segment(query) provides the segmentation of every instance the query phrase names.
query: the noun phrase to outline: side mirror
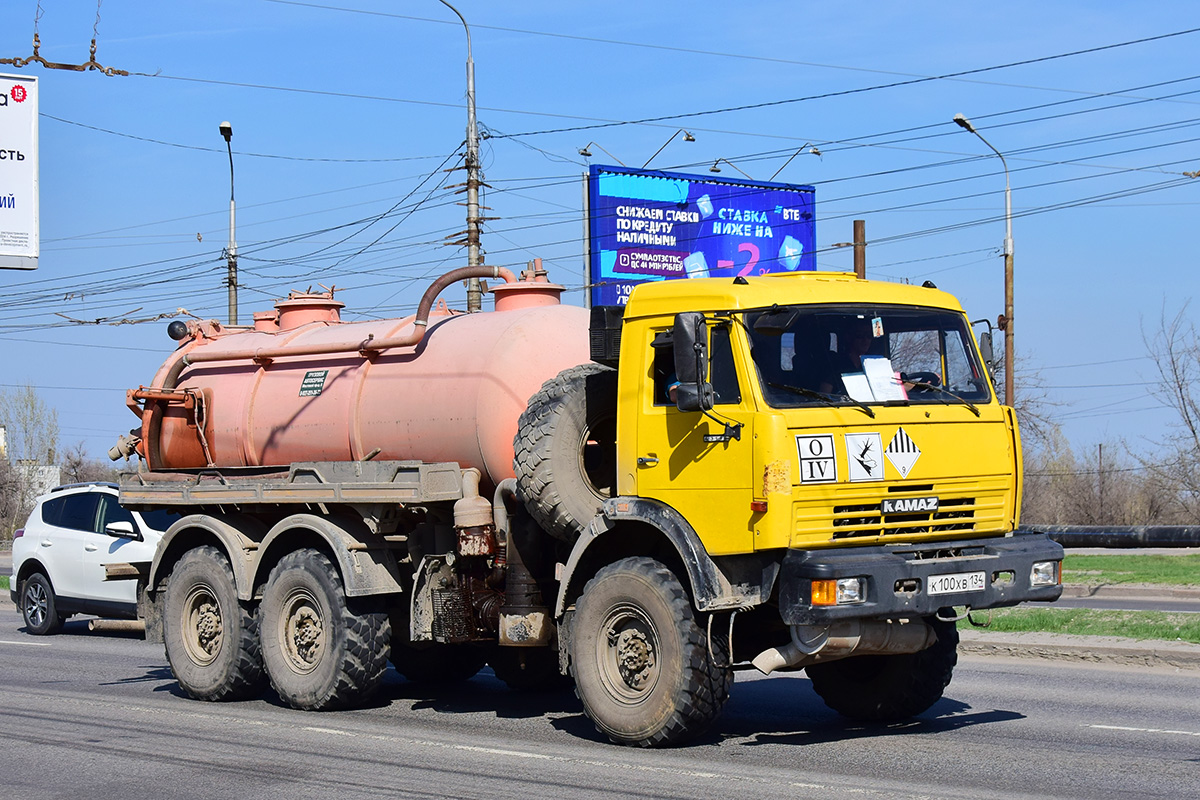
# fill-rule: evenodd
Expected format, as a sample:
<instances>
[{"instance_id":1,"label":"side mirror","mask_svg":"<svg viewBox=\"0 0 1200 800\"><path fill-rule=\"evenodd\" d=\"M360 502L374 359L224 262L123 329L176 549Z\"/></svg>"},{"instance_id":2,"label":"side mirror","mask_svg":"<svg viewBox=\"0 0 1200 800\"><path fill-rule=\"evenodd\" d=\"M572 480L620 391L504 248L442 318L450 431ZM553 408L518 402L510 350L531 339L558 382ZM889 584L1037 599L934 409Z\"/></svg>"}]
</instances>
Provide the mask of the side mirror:
<instances>
[{"instance_id":1,"label":"side mirror","mask_svg":"<svg viewBox=\"0 0 1200 800\"><path fill-rule=\"evenodd\" d=\"M679 385L676 392L676 406L681 411L706 411L714 406L714 393L711 384L707 382L708 370L708 331L703 314L699 312L685 312L676 315L673 330L675 372Z\"/></svg>"},{"instance_id":2,"label":"side mirror","mask_svg":"<svg viewBox=\"0 0 1200 800\"><path fill-rule=\"evenodd\" d=\"M142 536L137 531L132 523L128 521L119 521L110 523L105 527L104 532L107 535L114 538L125 538L138 541L142 541Z\"/></svg>"},{"instance_id":3,"label":"side mirror","mask_svg":"<svg viewBox=\"0 0 1200 800\"><path fill-rule=\"evenodd\" d=\"M992 333L989 331L980 334L979 341L980 350L985 364L989 369L993 369L994 361L994 352L992 342Z\"/></svg>"}]
</instances>

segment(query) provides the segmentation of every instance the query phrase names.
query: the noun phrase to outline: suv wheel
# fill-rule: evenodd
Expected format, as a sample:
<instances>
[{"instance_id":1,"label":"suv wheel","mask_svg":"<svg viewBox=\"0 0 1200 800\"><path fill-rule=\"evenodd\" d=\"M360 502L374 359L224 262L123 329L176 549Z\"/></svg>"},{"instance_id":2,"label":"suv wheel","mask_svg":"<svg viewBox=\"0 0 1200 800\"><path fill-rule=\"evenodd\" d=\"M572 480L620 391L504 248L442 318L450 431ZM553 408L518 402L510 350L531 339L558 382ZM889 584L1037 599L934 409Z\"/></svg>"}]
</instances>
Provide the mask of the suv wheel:
<instances>
[{"instance_id":1,"label":"suv wheel","mask_svg":"<svg viewBox=\"0 0 1200 800\"><path fill-rule=\"evenodd\" d=\"M20 596L21 609L28 632L35 635L47 635L59 632L66 620L58 613L56 599L51 585L47 577L39 572L30 575L24 582Z\"/></svg>"}]
</instances>

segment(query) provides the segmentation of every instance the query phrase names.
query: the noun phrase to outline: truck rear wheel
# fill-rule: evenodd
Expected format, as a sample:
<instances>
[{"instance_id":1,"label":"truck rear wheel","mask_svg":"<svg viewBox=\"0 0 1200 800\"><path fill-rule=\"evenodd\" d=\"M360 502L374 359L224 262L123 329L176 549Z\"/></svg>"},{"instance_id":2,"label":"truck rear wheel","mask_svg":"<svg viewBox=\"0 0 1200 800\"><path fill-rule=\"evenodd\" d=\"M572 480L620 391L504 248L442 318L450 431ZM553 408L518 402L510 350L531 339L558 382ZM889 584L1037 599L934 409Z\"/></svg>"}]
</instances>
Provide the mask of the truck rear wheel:
<instances>
[{"instance_id":1,"label":"truck rear wheel","mask_svg":"<svg viewBox=\"0 0 1200 800\"><path fill-rule=\"evenodd\" d=\"M828 707L849 718L864 721L886 722L906 719L925 711L942 697L957 661L958 630L953 622L945 622L932 617L925 620L937 633L937 641L927 649L908 654L857 656L834 661L809 665L806 670L814 689Z\"/></svg>"},{"instance_id":2,"label":"truck rear wheel","mask_svg":"<svg viewBox=\"0 0 1200 800\"><path fill-rule=\"evenodd\" d=\"M514 470L518 484L518 491L531 515L548 533L571 542L598 513L603 500L616 494L616 370L589 362L564 370L545 384L530 400L518 423L518 432L514 442Z\"/></svg>"},{"instance_id":3,"label":"truck rear wheel","mask_svg":"<svg viewBox=\"0 0 1200 800\"><path fill-rule=\"evenodd\" d=\"M245 699L258 696L264 684L255 613L238 600L232 570L224 555L217 548L206 545L190 550L180 558L169 578L165 594L163 622L166 654L172 671L182 688L193 698L212 701Z\"/></svg>"},{"instance_id":4,"label":"truck rear wheel","mask_svg":"<svg viewBox=\"0 0 1200 800\"><path fill-rule=\"evenodd\" d=\"M353 609L345 596L341 579L328 557L314 549L302 549L284 556L271 572L262 600L261 625L263 659L272 685L283 701L296 708L307 710L328 710L348 707L363 701L378 687L386 668L391 630L387 613Z\"/></svg>"},{"instance_id":5,"label":"truck rear wheel","mask_svg":"<svg viewBox=\"0 0 1200 800\"><path fill-rule=\"evenodd\" d=\"M571 664L577 692L587 714L601 731L616 743L646 747L678 744L701 734L721 712L733 681L732 669L714 664L703 629L697 623L687 595L675 574L652 558L636 557L622 560L601 569L587 585L577 605L571 628ZM717 663L729 663L723 642L713 647Z\"/></svg>"}]
</instances>

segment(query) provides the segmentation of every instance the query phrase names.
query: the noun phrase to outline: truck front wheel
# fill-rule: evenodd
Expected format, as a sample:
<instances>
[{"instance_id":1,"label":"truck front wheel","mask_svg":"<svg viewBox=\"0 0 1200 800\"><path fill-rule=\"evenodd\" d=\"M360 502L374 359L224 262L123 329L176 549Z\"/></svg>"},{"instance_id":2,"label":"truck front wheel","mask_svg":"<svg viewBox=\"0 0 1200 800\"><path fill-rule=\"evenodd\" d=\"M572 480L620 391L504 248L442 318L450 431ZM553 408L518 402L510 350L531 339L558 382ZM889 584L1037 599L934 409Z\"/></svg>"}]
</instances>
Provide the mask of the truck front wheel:
<instances>
[{"instance_id":1,"label":"truck front wheel","mask_svg":"<svg viewBox=\"0 0 1200 800\"><path fill-rule=\"evenodd\" d=\"M186 552L174 567L167 584L163 622L166 654L172 671L182 688L193 698L212 701L245 699L259 695L264 683L255 616L251 610L238 601L231 566L219 550L211 546L202 546Z\"/></svg>"},{"instance_id":2,"label":"truck front wheel","mask_svg":"<svg viewBox=\"0 0 1200 800\"><path fill-rule=\"evenodd\" d=\"M346 599L340 575L327 557L315 549L300 549L283 557L271 572L262 600L262 635L263 659L273 687L286 704L305 710L330 710L352 706L367 698L378 686L386 669L391 631L388 615L384 612L354 609Z\"/></svg>"},{"instance_id":3,"label":"truck front wheel","mask_svg":"<svg viewBox=\"0 0 1200 800\"><path fill-rule=\"evenodd\" d=\"M571 628L571 663L577 694L598 729L616 743L646 747L678 744L699 735L716 719L728 697L733 678L724 644L715 642L711 655L704 632L697 623L688 596L674 573L658 561L643 556L624 559L601 569L585 588L577 605Z\"/></svg>"},{"instance_id":4,"label":"truck front wheel","mask_svg":"<svg viewBox=\"0 0 1200 800\"><path fill-rule=\"evenodd\" d=\"M828 707L851 719L878 722L898 721L912 717L926 710L940 699L951 679L957 660L958 631L955 624L930 617L925 620L937 633L937 641L927 649L909 654L860 656L809 665L806 670L814 689Z\"/></svg>"}]
</instances>

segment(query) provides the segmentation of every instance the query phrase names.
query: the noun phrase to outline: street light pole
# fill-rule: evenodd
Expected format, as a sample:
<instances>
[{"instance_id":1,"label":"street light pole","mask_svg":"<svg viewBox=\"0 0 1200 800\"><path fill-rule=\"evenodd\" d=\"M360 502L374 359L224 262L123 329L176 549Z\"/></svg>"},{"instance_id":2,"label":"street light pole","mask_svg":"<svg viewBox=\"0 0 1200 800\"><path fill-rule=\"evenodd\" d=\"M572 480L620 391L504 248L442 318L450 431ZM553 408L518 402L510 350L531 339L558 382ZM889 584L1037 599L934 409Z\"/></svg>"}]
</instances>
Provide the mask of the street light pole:
<instances>
[{"instance_id":1,"label":"street light pole","mask_svg":"<svg viewBox=\"0 0 1200 800\"><path fill-rule=\"evenodd\" d=\"M227 264L228 306L228 325L233 326L238 324L237 271L237 247L235 237L235 219L234 176L232 152L231 148L232 130L231 124L227 121L223 121L219 127L220 132L227 143L230 167L230 187L229 242L226 250Z\"/></svg>"},{"instance_id":2,"label":"street light pole","mask_svg":"<svg viewBox=\"0 0 1200 800\"><path fill-rule=\"evenodd\" d=\"M480 246L479 186L481 182L479 171L479 140L476 116L474 69L469 26L461 13L446 0L439 1L456 14L464 26L467 38L467 109L468 117L466 134L467 204L467 229L468 265L473 267L482 265ZM482 309L482 287L479 277L468 278L467 311L472 314Z\"/></svg>"},{"instance_id":3,"label":"street light pole","mask_svg":"<svg viewBox=\"0 0 1200 800\"><path fill-rule=\"evenodd\" d=\"M1004 366L1005 372L1005 404L1012 406L1015 401L1014 378L1013 283L1013 248L1011 194L1009 171L1004 156L981 135L962 113L954 115L953 121L961 127L975 135L1000 158L1005 174L1005 209L1006 231L1003 249L1004 258L1005 300L1005 308L1000 327L1004 330L1005 354Z\"/></svg>"}]
</instances>

